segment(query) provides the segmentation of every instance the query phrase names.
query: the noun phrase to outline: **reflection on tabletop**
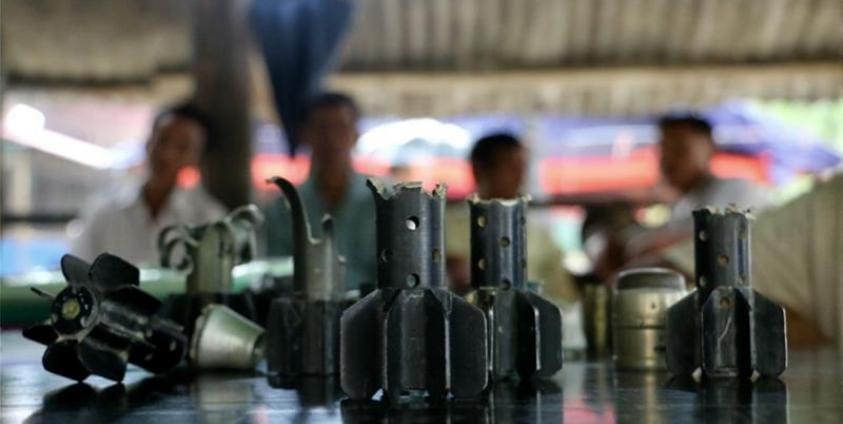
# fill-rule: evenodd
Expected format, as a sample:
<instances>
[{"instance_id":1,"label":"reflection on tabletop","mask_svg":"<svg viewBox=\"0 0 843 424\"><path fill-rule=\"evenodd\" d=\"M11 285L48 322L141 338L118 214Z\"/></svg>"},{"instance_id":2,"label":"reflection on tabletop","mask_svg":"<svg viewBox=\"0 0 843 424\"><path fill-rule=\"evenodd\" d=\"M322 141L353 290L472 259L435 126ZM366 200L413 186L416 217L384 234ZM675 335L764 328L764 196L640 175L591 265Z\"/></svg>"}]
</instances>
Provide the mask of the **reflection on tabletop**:
<instances>
[{"instance_id":1,"label":"reflection on tabletop","mask_svg":"<svg viewBox=\"0 0 843 424\"><path fill-rule=\"evenodd\" d=\"M462 421L492 423L509 422L684 422L751 422L764 423L839 422L843 414L843 373L837 353L832 351L792 352L789 368L779 380L758 380L753 386L729 381L701 387L692 381L678 380L665 373L615 372L609 360L567 361L561 373L539 385L498 384L479 400L434 404L425 398L411 399L398 405L385 405L377 395L372 401L354 402L346 399L339 391L335 380L309 379L293 383L293 388L274 388L263 373L195 375L185 368L166 375L155 376L130 366L123 384L114 384L102 378L90 378L82 385L45 372L39 363L43 347L25 340L18 331L3 331L1 340L2 352L0 422L60 422L64 424L111 421L132 422L169 419L208 422L272 422L278 420L302 422L369 422Z\"/></svg>"}]
</instances>

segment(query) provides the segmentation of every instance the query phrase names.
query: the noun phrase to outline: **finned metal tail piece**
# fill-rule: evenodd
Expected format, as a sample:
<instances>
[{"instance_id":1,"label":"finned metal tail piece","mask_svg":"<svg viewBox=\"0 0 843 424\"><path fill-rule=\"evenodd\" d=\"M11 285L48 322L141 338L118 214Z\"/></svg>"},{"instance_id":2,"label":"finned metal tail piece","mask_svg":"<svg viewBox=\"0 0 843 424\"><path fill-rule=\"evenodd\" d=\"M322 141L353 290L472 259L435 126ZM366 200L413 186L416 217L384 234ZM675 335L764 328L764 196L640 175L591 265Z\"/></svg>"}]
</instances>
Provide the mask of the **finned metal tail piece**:
<instances>
[{"instance_id":1,"label":"finned metal tail piece","mask_svg":"<svg viewBox=\"0 0 843 424\"><path fill-rule=\"evenodd\" d=\"M487 325L488 368L491 379L496 380L518 376L522 379L550 377L562 368L562 314L557 306L527 288L526 229L526 207L528 198L482 200L474 196L469 199L471 222L471 278L474 289L473 301L485 313Z\"/></svg>"},{"instance_id":2,"label":"finned metal tail piece","mask_svg":"<svg viewBox=\"0 0 843 424\"><path fill-rule=\"evenodd\" d=\"M267 363L271 378L279 378L282 385L304 375L334 375L339 369L339 325L341 313L347 304L344 300L344 259L336 252L331 218L326 216L322 223L323 230L321 239L313 238L307 214L295 188L288 180L275 176L270 181L280 188L288 200L292 215L292 229L294 244L294 290L290 295L276 298L271 302L267 323Z\"/></svg>"},{"instance_id":3,"label":"finned metal tail piece","mask_svg":"<svg viewBox=\"0 0 843 424\"><path fill-rule=\"evenodd\" d=\"M750 276L750 231L747 214L731 209L723 211L708 209L694 211L695 231L694 235L697 290L670 308L666 320L668 369L675 375L689 375L701 373L706 378L732 378L749 379L779 376L787 367L785 312L783 308L752 290Z\"/></svg>"},{"instance_id":4,"label":"finned metal tail piece","mask_svg":"<svg viewBox=\"0 0 843 424\"><path fill-rule=\"evenodd\" d=\"M262 223L263 215L255 205L247 205L236 209L220 221L192 227L177 225L167 227L160 232L158 240L159 252L162 266L181 270L188 273L185 293L171 296L165 302L162 314L183 326L187 335L192 336L196 320L207 305L214 303L223 304L249 319L256 319L255 307L249 295L244 293L232 293L232 270L235 265L251 261L255 255L256 245L255 227ZM179 261L173 260L180 256Z\"/></svg>"},{"instance_id":5,"label":"finned metal tail piece","mask_svg":"<svg viewBox=\"0 0 843 424\"><path fill-rule=\"evenodd\" d=\"M425 192L420 183L409 183L388 187L371 178L368 183L376 201L378 237L378 288L344 312L341 324L341 386L352 399L368 399L382 388L386 399L394 401L404 396L426 392L433 399L476 397L486 387L488 379L486 348L486 322L483 312L462 299L443 289L445 255L443 225L445 187L439 186L431 193Z\"/></svg>"},{"instance_id":6,"label":"finned metal tail piece","mask_svg":"<svg viewBox=\"0 0 843 424\"><path fill-rule=\"evenodd\" d=\"M179 364L185 355L187 344L180 327L173 322L156 317L161 304L157 299L139 288L139 270L129 263L111 254L103 253L91 264L71 255L65 255L61 261L61 267L68 286L56 295L52 303L50 320L25 330L22 336L48 346L41 361L46 370L73 380L82 381L92 374L116 381L122 381L128 362L155 373L168 371Z\"/></svg>"}]
</instances>

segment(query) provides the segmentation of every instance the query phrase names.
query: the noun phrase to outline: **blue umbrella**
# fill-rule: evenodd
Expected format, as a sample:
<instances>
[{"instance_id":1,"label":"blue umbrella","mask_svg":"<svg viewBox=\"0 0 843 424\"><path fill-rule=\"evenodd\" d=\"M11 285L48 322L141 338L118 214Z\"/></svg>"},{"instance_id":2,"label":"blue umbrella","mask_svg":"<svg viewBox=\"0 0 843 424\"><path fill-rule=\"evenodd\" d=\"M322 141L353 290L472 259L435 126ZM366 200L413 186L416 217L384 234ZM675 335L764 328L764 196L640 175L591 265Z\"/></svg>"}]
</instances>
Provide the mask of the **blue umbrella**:
<instances>
[{"instance_id":1,"label":"blue umbrella","mask_svg":"<svg viewBox=\"0 0 843 424\"><path fill-rule=\"evenodd\" d=\"M338 46L349 28L354 7L348 0L255 0L250 11L252 27L260 41L272 86L275 103L287 137L290 154L294 154L299 141L296 132L307 100L319 91L324 76L333 67Z\"/></svg>"}]
</instances>

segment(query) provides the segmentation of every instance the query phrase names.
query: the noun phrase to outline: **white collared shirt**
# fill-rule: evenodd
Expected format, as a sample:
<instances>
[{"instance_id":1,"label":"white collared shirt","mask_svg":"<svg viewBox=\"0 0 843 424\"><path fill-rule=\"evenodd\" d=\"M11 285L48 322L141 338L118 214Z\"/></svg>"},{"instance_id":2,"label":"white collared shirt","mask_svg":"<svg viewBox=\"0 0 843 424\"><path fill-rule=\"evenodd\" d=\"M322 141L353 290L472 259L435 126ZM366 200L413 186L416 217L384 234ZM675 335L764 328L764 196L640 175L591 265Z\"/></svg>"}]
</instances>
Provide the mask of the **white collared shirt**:
<instances>
[{"instance_id":1,"label":"white collared shirt","mask_svg":"<svg viewBox=\"0 0 843 424\"><path fill-rule=\"evenodd\" d=\"M730 179L711 176L692 190L681 197L672 207L671 218L669 225L687 227L690 233L693 220L692 216L694 210L710 206L724 208L731 206L740 209L749 209L755 212L763 210L770 206L770 192L763 187L745 179Z\"/></svg>"},{"instance_id":2,"label":"white collared shirt","mask_svg":"<svg viewBox=\"0 0 843 424\"><path fill-rule=\"evenodd\" d=\"M156 219L152 218L142 196L141 185L133 185L107 196L90 209L82 212L82 231L72 241L71 253L91 262L95 257L104 252L112 253L136 265L159 266L157 238L161 230L172 224L198 225L217 220L225 216L225 208L202 188L188 189L175 188L163 206Z\"/></svg>"}]
</instances>

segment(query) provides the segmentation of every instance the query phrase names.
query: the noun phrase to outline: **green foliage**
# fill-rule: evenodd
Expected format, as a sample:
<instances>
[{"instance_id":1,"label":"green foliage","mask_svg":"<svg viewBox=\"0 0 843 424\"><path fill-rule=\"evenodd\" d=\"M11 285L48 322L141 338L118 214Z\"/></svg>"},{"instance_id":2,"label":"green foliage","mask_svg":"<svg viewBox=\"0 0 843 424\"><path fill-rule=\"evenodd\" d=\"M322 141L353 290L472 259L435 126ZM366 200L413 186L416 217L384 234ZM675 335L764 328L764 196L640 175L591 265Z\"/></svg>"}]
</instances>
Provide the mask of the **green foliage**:
<instances>
[{"instance_id":1,"label":"green foliage","mask_svg":"<svg viewBox=\"0 0 843 424\"><path fill-rule=\"evenodd\" d=\"M779 100L759 100L752 103L761 110L795 128L812 133L837 151L843 154L843 97L835 100L822 100L810 102Z\"/></svg>"}]
</instances>

